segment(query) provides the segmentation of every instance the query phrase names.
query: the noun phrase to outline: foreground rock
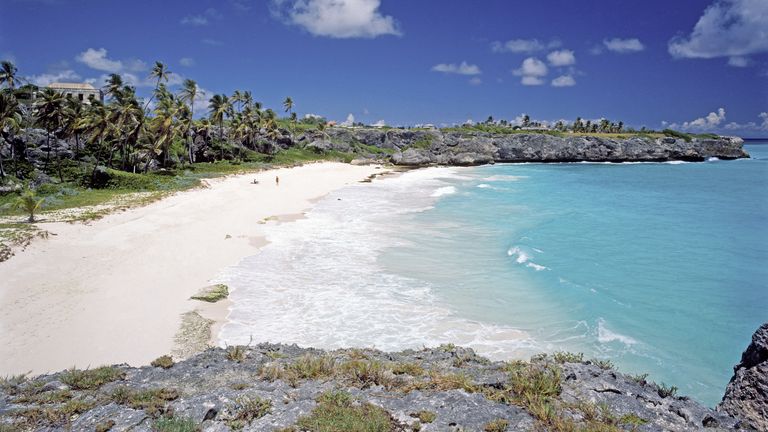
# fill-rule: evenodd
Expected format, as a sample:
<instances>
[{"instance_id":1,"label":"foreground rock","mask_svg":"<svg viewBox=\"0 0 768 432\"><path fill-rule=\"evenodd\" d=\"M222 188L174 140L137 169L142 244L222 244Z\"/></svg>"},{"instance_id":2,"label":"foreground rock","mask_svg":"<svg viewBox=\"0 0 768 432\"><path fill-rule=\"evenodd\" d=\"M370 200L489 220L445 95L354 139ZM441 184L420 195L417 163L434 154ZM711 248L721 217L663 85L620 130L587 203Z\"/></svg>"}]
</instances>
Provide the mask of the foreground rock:
<instances>
[{"instance_id":1,"label":"foreground rock","mask_svg":"<svg viewBox=\"0 0 768 432\"><path fill-rule=\"evenodd\" d=\"M729 383L722 401L718 407L718 409L735 416L745 419L750 426L758 430L768 430L768 323L764 323L754 334L751 343L742 355L741 361L734 368L734 374Z\"/></svg>"},{"instance_id":2,"label":"foreground rock","mask_svg":"<svg viewBox=\"0 0 768 432\"><path fill-rule=\"evenodd\" d=\"M389 353L372 350L343 350L328 352L285 345L262 344L252 347L231 347L227 350L213 349L174 365L170 358L161 358L148 367L115 366L84 371L69 371L30 379L8 378L0 386L0 430L145 431L157 430L250 431L339 430L322 428L331 424L377 424L365 430L418 431L589 430L611 431L630 430L653 431L734 430L740 423L728 414L711 410L652 383L615 372L606 363L582 361L579 356L567 355L534 358L531 362L491 362L467 349L445 346L435 349Z\"/></svg>"},{"instance_id":3,"label":"foreground rock","mask_svg":"<svg viewBox=\"0 0 768 432\"><path fill-rule=\"evenodd\" d=\"M668 137L656 138L640 135L620 139L564 134L526 133L493 134L477 132L454 132L389 129L364 129L334 128L329 131L330 139L313 144L326 150L347 151L356 144L389 152L391 161L396 165L422 166L435 164L448 165L476 165L494 162L616 162L639 161L652 162L678 160L689 161L704 161L710 158L733 159L749 157L742 147L744 142L738 137L692 138L689 142L682 138Z\"/></svg>"}]
</instances>

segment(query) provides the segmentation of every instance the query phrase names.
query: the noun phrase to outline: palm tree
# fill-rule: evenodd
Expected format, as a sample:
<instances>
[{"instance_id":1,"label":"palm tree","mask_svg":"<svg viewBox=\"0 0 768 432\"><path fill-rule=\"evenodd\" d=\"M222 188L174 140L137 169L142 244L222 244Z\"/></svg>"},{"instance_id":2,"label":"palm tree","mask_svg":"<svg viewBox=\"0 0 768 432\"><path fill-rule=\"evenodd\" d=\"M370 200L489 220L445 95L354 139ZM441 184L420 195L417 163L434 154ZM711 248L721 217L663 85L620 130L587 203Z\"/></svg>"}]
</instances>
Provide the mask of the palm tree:
<instances>
[{"instance_id":1,"label":"palm tree","mask_svg":"<svg viewBox=\"0 0 768 432\"><path fill-rule=\"evenodd\" d=\"M109 96L113 98L117 97L124 85L122 77L118 74L112 73L108 78L104 87L105 93Z\"/></svg>"},{"instance_id":2,"label":"palm tree","mask_svg":"<svg viewBox=\"0 0 768 432\"><path fill-rule=\"evenodd\" d=\"M242 106L244 101L243 98L243 93L236 89L230 99L230 101L234 108L238 111L242 110ZM235 107L236 104L239 104L239 106Z\"/></svg>"},{"instance_id":3,"label":"palm tree","mask_svg":"<svg viewBox=\"0 0 768 432\"><path fill-rule=\"evenodd\" d=\"M0 84L5 83L11 91L13 91L17 82L16 76L18 71L15 65L10 61L5 60L0 63Z\"/></svg>"},{"instance_id":4,"label":"palm tree","mask_svg":"<svg viewBox=\"0 0 768 432\"><path fill-rule=\"evenodd\" d=\"M80 127L80 121L83 115L83 103L79 100L75 98L67 98L65 102L65 107L62 125L63 134L65 138L75 137L75 149L74 154L76 159L77 158L80 147L79 139L81 130Z\"/></svg>"},{"instance_id":5,"label":"palm tree","mask_svg":"<svg viewBox=\"0 0 768 432\"><path fill-rule=\"evenodd\" d=\"M93 152L95 157L95 161L91 176L91 183L93 184L95 180L95 174L104 151L104 141L110 137L113 127L111 111L100 101L93 101L88 107L85 115L81 120L79 127L83 130L91 146L94 147Z\"/></svg>"},{"instance_id":6,"label":"palm tree","mask_svg":"<svg viewBox=\"0 0 768 432\"><path fill-rule=\"evenodd\" d=\"M168 81L169 76L171 72L170 72L165 64L161 62L156 61L150 73L149 78L156 78L156 85L155 90L153 94L147 101L144 107L144 111L148 110L149 105L153 99L155 94L159 91L160 87L162 81Z\"/></svg>"},{"instance_id":7,"label":"palm tree","mask_svg":"<svg viewBox=\"0 0 768 432\"><path fill-rule=\"evenodd\" d=\"M121 155L121 165L123 169L127 169L132 146L138 142L139 136L144 126L145 117L144 112L137 99L134 88L130 86L124 86L110 105L110 109Z\"/></svg>"},{"instance_id":8,"label":"palm tree","mask_svg":"<svg viewBox=\"0 0 768 432\"><path fill-rule=\"evenodd\" d=\"M244 91L242 95L242 98L244 107L248 107L253 108L253 103L254 103L251 91Z\"/></svg>"},{"instance_id":9,"label":"palm tree","mask_svg":"<svg viewBox=\"0 0 768 432\"><path fill-rule=\"evenodd\" d=\"M187 148L189 163L193 164L193 140L190 134L190 131L193 123L194 115L194 103L197 96L198 88L196 82L190 79L186 79L183 84L179 96L180 100L188 103L190 112L189 119L184 135L187 141Z\"/></svg>"},{"instance_id":10,"label":"palm tree","mask_svg":"<svg viewBox=\"0 0 768 432\"><path fill-rule=\"evenodd\" d=\"M286 97L286 98L283 102L283 107L285 111L286 112L290 114L288 115L292 117L292 110L294 103L291 97Z\"/></svg>"},{"instance_id":11,"label":"palm tree","mask_svg":"<svg viewBox=\"0 0 768 432\"><path fill-rule=\"evenodd\" d=\"M19 130L22 120L22 116L18 102L14 95L10 93L0 92L0 144L5 142L8 135ZM2 146L0 145L0 180L4 180L6 176L2 162ZM12 160L15 154L11 151Z\"/></svg>"},{"instance_id":12,"label":"palm tree","mask_svg":"<svg viewBox=\"0 0 768 432\"><path fill-rule=\"evenodd\" d=\"M230 116L231 112L231 104L228 97L223 94L215 95L209 100L209 115L212 122L218 124L219 128L219 144L221 147L221 155L223 160L223 150L224 142L223 133L224 131L223 124L225 116Z\"/></svg>"},{"instance_id":13,"label":"palm tree","mask_svg":"<svg viewBox=\"0 0 768 432\"><path fill-rule=\"evenodd\" d=\"M37 122L46 129L46 141L48 149L47 154L45 167L47 168L50 158L51 147L50 144L50 135L58 130L62 125L64 114L65 99L63 95L50 88L46 88L35 102ZM61 169L59 171L60 176L61 178Z\"/></svg>"},{"instance_id":14,"label":"palm tree","mask_svg":"<svg viewBox=\"0 0 768 432\"><path fill-rule=\"evenodd\" d=\"M179 135L180 129L177 117L188 117L189 111L186 105L182 102L174 98L174 96L168 92L159 92L158 97L158 103L154 112L155 114L151 124L153 130L155 134L154 149L156 156L162 154L163 158L162 162L163 166L167 166L169 152L175 138Z\"/></svg>"},{"instance_id":15,"label":"palm tree","mask_svg":"<svg viewBox=\"0 0 768 432\"><path fill-rule=\"evenodd\" d=\"M610 132L610 127L611 123L606 119L601 119L598 128L600 132L605 133Z\"/></svg>"},{"instance_id":16,"label":"palm tree","mask_svg":"<svg viewBox=\"0 0 768 432\"><path fill-rule=\"evenodd\" d=\"M44 198L38 198L34 191L28 188L21 196L16 199L15 206L18 208L24 209L28 215L28 222L33 223L35 222L35 214L41 207L44 201Z\"/></svg>"}]
</instances>

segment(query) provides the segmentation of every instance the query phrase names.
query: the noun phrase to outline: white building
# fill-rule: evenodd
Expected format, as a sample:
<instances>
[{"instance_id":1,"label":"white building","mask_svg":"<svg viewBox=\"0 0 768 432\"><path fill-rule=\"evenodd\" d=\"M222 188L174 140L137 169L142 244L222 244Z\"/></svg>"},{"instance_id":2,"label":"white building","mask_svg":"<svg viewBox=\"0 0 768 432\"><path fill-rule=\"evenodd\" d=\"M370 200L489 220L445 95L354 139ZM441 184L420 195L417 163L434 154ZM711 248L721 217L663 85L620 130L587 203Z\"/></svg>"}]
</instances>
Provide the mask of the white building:
<instances>
[{"instance_id":1,"label":"white building","mask_svg":"<svg viewBox=\"0 0 768 432\"><path fill-rule=\"evenodd\" d=\"M103 92L100 90L87 83L52 83L53 84L46 86L62 94L68 98L75 98L84 103L90 103L90 99L92 98L96 100L103 101Z\"/></svg>"}]
</instances>

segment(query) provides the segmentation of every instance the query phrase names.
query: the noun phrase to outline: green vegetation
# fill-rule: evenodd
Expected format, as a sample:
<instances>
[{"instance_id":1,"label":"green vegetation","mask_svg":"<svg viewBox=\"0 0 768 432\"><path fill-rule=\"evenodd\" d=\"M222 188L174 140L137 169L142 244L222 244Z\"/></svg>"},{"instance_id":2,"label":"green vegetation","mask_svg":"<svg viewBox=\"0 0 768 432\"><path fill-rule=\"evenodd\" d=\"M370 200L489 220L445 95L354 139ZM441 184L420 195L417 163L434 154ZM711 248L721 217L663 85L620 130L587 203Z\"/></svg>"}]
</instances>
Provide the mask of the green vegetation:
<instances>
[{"instance_id":1,"label":"green vegetation","mask_svg":"<svg viewBox=\"0 0 768 432\"><path fill-rule=\"evenodd\" d=\"M496 419L484 425L483 430L485 432L502 432L506 431L509 424L507 420L503 419Z\"/></svg>"},{"instance_id":2,"label":"green vegetation","mask_svg":"<svg viewBox=\"0 0 768 432\"><path fill-rule=\"evenodd\" d=\"M658 393L660 397L665 398L670 397L674 397L679 389L675 386L668 386L664 383L662 383L658 385Z\"/></svg>"},{"instance_id":3,"label":"green vegetation","mask_svg":"<svg viewBox=\"0 0 768 432\"><path fill-rule=\"evenodd\" d=\"M553 358L558 364L569 363L583 363L583 353L558 352L553 353Z\"/></svg>"},{"instance_id":4,"label":"green vegetation","mask_svg":"<svg viewBox=\"0 0 768 432\"><path fill-rule=\"evenodd\" d=\"M151 417L158 417L167 412L167 403L174 400L179 397L179 392L174 389L163 388L134 390L127 387L122 386L116 388L112 393L111 398L113 402L139 410L144 410Z\"/></svg>"},{"instance_id":5,"label":"green vegetation","mask_svg":"<svg viewBox=\"0 0 768 432\"><path fill-rule=\"evenodd\" d=\"M604 359L593 359L588 362L592 364L593 364L605 370L612 370L616 367L615 366L610 360Z\"/></svg>"},{"instance_id":6,"label":"green vegetation","mask_svg":"<svg viewBox=\"0 0 768 432\"><path fill-rule=\"evenodd\" d=\"M9 414L17 420L13 425L25 429L30 429L42 424L58 426L64 426L68 425L72 416L81 414L93 408L95 404L78 399L73 399L55 407L43 407L27 408L13 411Z\"/></svg>"},{"instance_id":7,"label":"green vegetation","mask_svg":"<svg viewBox=\"0 0 768 432\"><path fill-rule=\"evenodd\" d=\"M228 360L233 361L239 363L245 360L246 356L246 347L241 345L237 345L235 346L231 346L227 347L226 355Z\"/></svg>"},{"instance_id":8,"label":"green vegetation","mask_svg":"<svg viewBox=\"0 0 768 432\"><path fill-rule=\"evenodd\" d=\"M701 134L691 134L677 131L669 129L664 129L661 133L666 136L683 139L687 142L691 142L694 138L705 139L715 139L719 137L718 135L714 134L707 133Z\"/></svg>"},{"instance_id":9,"label":"green vegetation","mask_svg":"<svg viewBox=\"0 0 768 432\"><path fill-rule=\"evenodd\" d=\"M114 366L105 366L97 368L85 370L71 369L62 373L59 380L68 385L74 390L92 390L97 389L106 383L121 380L125 377L125 372Z\"/></svg>"},{"instance_id":10,"label":"green vegetation","mask_svg":"<svg viewBox=\"0 0 768 432\"><path fill-rule=\"evenodd\" d=\"M38 198L33 190L28 189L24 192L18 197L15 203L15 207L23 210L28 216L28 222L33 223L35 222L35 215L38 210L42 207L44 200L43 198Z\"/></svg>"},{"instance_id":11,"label":"green vegetation","mask_svg":"<svg viewBox=\"0 0 768 432\"><path fill-rule=\"evenodd\" d=\"M423 137L417 140L410 145L409 148L422 149L428 149L431 147L433 140L434 136L432 135L424 135Z\"/></svg>"},{"instance_id":12,"label":"green vegetation","mask_svg":"<svg viewBox=\"0 0 768 432\"><path fill-rule=\"evenodd\" d=\"M171 368L174 364L174 362L171 356L167 355L164 355L152 361L150 365L154 367L158 367L160 368L167 369Z\"/></svg>"},{"instance_id":13,"label":"green vegetation","mask_svg":"<svg viewBox=\"0 0 768 432\"><path fill-rule=\"evenodd\" d=\"M418 418L421 423L431 423L435 421L437 417L437 414L431 411L423 410L416 413L411 414L412 417L414 417Z\"/></svg>"},{"instance_id":14,"label":"green vegetation","mask_svg":"<svg viewBox=\"0 0 768 432\"><path fill-rule=\"evenodd\" d=\"M194 420L187 418L182 418L171 416L170 417L164 416L155 420L153 426L153 430L160 432L196 432L200 431L200 427L196 424Z\"/></svg>"},{"instance_id":15,"label":"green vegetation","mask_svg":"<svg viewBox=\"0 0 768 432\"><path fill-rule=\"evenodd\" d=\"M237 90L230 96L219 94L210 98L207 118L195 119L195 100L199 101L199 88L193 80L186 79L175 94L166 85L171 73L163 63L156 61L148 78L155 84L151 97L142 100L120 75L112 73L107 80L104 101L93 99L85 101L67 97L49 88L38 89L31 84L18 89L18 70L11 62L3 61L0 85L0 153L11 157L0 157L0 184L13 186L0 193L0 216L27 215L31 222L44 206L47 213L75 207L106 205L111 209L97 208L82 212L82 217L67 215L64 220L93 219L122 206L140 205L161 197L166 193L196 187L205 178L319 160L351 161L354 155L332 151L326 152L294 147L284 151L277 143L297 133L321 133L326 124L325 119L313 117L299 120L294 111L295 104L292 98L286 98L282 105L289 117L281 120L273 110L264 108L248 91ZM33 128L44 129L47 150L40 161L27 160L25 149L5 148L21 132ZM69 142L69 152L65 157L55 144L56 139ZM126 196L138 192L148 194L136 199ZM37 90L39 97L33 100L28 95ZM32 162L45 163L38 169ZM28 188L38 185L34 192Z\"/></svg>"},{"instance_id":16,"label":"green vegetation","mask_svg":"<svg viewBox=\"0 0 768 432\"><path fill-rule=\"evenodd\" d=\"M272 401L252 395L244 395L237 398L226 407L226 412L222 415L222 419L226 421L227 425L234 430L240 430L249 424L254 420L258 419L269 413L272 408Z\"/></svg>"},{"instance_id":17,"label":"green vegetation","mask_svg":"<svg viewBox=\"0 0 768 432\"><path fill-rule=\"evenodd\" d=\"M396 375L408 375L416 377L420 377L425 375L426 373L425 369L416 363L410 362L399 362L391 365L392 372Z\"/></svg>"},{"instance_id":18,"label":"green vegetation","mask_svg":"<svg viewBox=\"0 0 768 432\"><path fill-rule=\"evenodd\" d=\"M345 431L352 432L388 432L394 429L394 424L389 414L381 408L368 403L355 404L351 395L341 391L334 391L323 394L318 400L318 404L308 416L301 417L297 423L298 429L302 431L319 432Z\"/></svg>"},{"instance_id":19,"label":"green vegetation","mask_svg":"<svg viewBox=\"0 0 768 432\"><path fill-rule=\"evenodd\" d=\"M191 299L196 300L212 303L214 303L224 299L228 297L229 293L228 286L224 284L217 284L215 285L204 289L196 295L191 297Z\"/></svg>"}]
</instances>

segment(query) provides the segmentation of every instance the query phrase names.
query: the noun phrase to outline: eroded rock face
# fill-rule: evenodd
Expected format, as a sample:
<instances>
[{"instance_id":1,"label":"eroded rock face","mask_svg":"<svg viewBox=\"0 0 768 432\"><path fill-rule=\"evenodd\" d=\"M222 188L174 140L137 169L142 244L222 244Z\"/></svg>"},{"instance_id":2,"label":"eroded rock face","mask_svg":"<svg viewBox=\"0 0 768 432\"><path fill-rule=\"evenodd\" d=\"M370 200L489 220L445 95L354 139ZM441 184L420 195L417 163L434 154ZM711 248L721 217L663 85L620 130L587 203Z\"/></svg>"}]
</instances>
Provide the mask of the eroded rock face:
<instances>
[{"instance_id":1,"label":"eroded rock face","mask_svg":"<svg viewBox=\"0 0 768 432\"><path fill-rule=\"evenodd\" d=\"M729 383L722 401L717 409L744 420L749 426L758 430L768 430L768 322L762 325L752 336L752 341L742 355L741 361L734 368L734 374Z\"/></svg>"},{"instance_id":2,"label":"eroded rock face","mask_svg":"<svg viewBox=\"0 0 768 432\"><path fill-rule=\"evenodd\" d=\"M615 425L624 430L661 431L739 430L738 420L723 412L717 412L686 398L665 393L655 384L631 378L595 362L564 361L543 357L524 363L491 362L468 349L447 345L437 348L388 353L370 349L326 351L266 343L244 348L236 355L223 349L212 349L167 368L114 366L110 379L83 389L74 384L71 375L60 373L15 382L6 379L0 386L0 426L30 430L52 430L91 431L97 430L144 431L156 430L157 417L172 415L206 431L265 431L291 427L318 407L320 396L329 391L345 391L359 404L371 404L385 411L392 421L392 430L413 431L483 431L489 423L504 420L507 430L549 430L538 404L527 404L533 396L546 404L558 420L578 430L601 430L592 421L599 419L601 425ZM268 403L268 409L251 416L242 416L248 400ZM55 414L74 406L84 407L72 415L37 415L42 413ZM555 381L541 379L532 372L542 371Z\"/></svg>"},{"instance_id":3,"label":"eroded rock face","mask_svg":"<svg viewBox=\"0 0 768 432\"><path fill-rule=\"evenodd\" d=\"M690 161L703 161L711 157L730 159L749 157L743 149L743 141L736 137L723 137L716 139L693 139L689 142L673 137L654 138L637 136L624 139L616 139L586 136L559 136L537 133L496 135L476 132L458 133L454 132L430 131L359 129L333 128L328 133L336 143L358 143L396 151L391 157L392 162L399 165L420 166L435 164L460 165L477 165L495 162L572 162L585 161L604 162L685 160Z\"/></svg>"}]
</instances>

